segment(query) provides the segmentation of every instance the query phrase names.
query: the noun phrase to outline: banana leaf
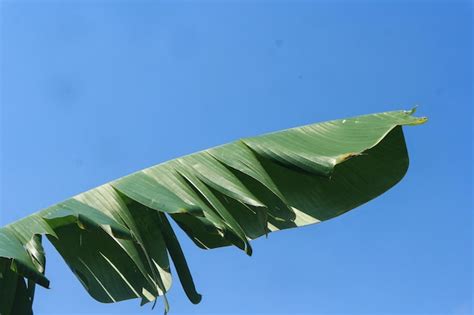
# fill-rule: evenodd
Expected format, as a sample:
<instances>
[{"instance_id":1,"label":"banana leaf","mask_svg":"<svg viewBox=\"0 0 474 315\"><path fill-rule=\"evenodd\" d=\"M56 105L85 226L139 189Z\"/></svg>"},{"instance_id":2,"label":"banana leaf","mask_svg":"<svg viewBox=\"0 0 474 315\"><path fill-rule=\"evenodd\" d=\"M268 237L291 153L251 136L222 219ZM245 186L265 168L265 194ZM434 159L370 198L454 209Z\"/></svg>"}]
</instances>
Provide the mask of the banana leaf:
<instances>
[{"instance_id":1,"label":"banana leaf","mask_svg":"<svg viewBox=\"0 0 474 315\"><path fill-rule=\"evenodd\" d=\"M275 231L317 223L333 218L361 205L382 194L401 180L406 172L409 162L402 126L423 124L427 119L414 117L413 110L380 113L314 124L243 139L159 164L108 183L83 193L0 228L0 315L16 315L31 314L35 284L48 288L49 282L45 275L45 258L40 236L46 236L87 291L97 301L108 303L137 298L144 304L163 296L165 313L169 310L166 294L171 284L170 262L173 262L184 291L192 303L200 303L201 296L196 289L182 249L170 223L172 219L198 247L205 249L233 245L252 255L251 240Z\"/></svg>"}]
</instances>

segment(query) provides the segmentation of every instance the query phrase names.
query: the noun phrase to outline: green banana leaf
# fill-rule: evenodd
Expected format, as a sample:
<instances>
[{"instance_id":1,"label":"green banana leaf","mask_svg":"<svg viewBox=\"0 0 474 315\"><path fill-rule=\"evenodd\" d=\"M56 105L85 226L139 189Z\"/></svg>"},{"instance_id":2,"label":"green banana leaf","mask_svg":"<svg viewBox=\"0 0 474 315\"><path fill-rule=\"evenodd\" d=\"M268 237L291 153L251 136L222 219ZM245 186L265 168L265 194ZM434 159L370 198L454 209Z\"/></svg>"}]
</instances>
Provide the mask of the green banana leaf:
<instances>
[{"instance_id":1,"label":"green banana leaf","mask_svg":"<svg viewBox=\"0 0 474 315\"><path fill-rule=\"evenodd\" d=\"M0 315L14 315L31 314L35 284L48 288L49 282L45 275L45 259L41 241L41 234L47 237L91 296L98 301L108 303L139 297L144 305L163 295L165 313L169 309L166 293L171 286L170 258L174 265L185 292L192 303L200 303L201 295L197 292L184 255L169 220L174 220L198 247L205 249L233 245L252 255L250 240L275 231L322 222L340 215L382 194L402 179L407 170L409 161L402 129L403 125L416 125L425 122L427 118L415 118L412 110L381 113L309 125L241 140L169 161L129 175L73 197L6 226L0 228Z\"/></svg>"}]
</instances>

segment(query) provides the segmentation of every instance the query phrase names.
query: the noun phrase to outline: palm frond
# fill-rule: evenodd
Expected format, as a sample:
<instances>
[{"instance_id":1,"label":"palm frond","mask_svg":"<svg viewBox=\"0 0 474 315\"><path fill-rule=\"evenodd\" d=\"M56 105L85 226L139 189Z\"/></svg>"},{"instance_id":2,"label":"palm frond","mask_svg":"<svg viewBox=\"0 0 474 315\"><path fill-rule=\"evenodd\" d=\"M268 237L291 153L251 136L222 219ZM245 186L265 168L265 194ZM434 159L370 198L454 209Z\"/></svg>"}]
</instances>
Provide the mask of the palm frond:
<instances>
[{"instance_id":1,"label":"palm frond","mask_svg":"<svg viewBox=\"0 0 474 315\"><path fill-rule=\"evenodd\" d=\"M413 111L394 111L314 124L241 140L169 161L124 177L73 197L4 227L0 229L0 315L30 314L35 284L48 288L49 282L45 275L45 259L40 236L45 234L91 296L97 300L107 303L140 297L142 304L156 300L157 296L164 295L165 310L169 311L166 293L171 286L170 257L186 294L192 303L199 303L201 296L196 289L182 250L169 221L173 219L198 246L205 249L233 245L252 255L251 240L275 231L317 223L336 217L382 194L402 179L408 168L408 156L401 126L422 124L427 119L412 117Z\"/></svg>"}]
</instances>

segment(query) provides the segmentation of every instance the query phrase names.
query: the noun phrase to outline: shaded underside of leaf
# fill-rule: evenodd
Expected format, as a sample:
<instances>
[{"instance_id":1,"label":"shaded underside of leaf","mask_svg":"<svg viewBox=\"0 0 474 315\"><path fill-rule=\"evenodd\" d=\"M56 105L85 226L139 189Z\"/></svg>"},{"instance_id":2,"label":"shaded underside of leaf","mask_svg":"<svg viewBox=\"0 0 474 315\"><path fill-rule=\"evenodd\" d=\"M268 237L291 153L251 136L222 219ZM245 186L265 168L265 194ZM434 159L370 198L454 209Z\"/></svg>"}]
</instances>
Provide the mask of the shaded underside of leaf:
<instances>
[{"instance_id":1,"label":"shaded underside of leaf","mask_svg":"<svg viewBox=\"0 0 474 315\"><path fill-rule=\"evenodd\" d=\"M8 314L23 315L32 315L33 313L32 307L35 287L35 281L27 280L19 274L14 266L13 267L14 261L0 257L0 315Z\"/></svg>"},{"instance_id":2,"label":"shaded underside of leaf","mask_svg":"<svg viewBox=\"0 0 474 315\"><path fill-rule=\"evenodd\" d=\"M172 218L197 246L206 249L234 245L251 255L252 249L249 241L271 232L321 222L342 214L382 194L402 179L407 170L409 161L402 126L421 124L427 119L412 117L413 111L397 111L363 116L315 124L244 139L160 164L119 179L78 195L0 229L0 315L29 314L35 283L48 288L49 282L44 275L45 259L39 236L45 234L85 288L97 300L106 303L138 298L144 303L155 301L157 296L164 295L165 312L169 310L166 294L171 285L170 257L174 265L185 292L192 303L199 303L201 296L196 290L187 262L168 218ZM22 305L26 305L24 310L18 309Z\"/></svg>"}]
</instances>

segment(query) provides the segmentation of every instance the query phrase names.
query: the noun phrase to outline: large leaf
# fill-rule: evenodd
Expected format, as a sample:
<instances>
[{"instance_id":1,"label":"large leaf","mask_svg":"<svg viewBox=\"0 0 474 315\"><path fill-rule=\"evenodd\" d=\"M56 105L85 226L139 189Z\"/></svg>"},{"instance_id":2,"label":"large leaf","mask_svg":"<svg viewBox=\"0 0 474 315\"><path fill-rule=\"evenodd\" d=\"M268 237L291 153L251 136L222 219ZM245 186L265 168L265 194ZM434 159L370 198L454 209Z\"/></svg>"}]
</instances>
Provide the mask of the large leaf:
<instances>
[{"instance_id":1,"label":"large leaf","mask_svg":"<svg viewBox=\"0 0 474 315\"><path fill-rule=\"evenodd\" d=\"M184 289L191 302L198 303L202 296L197 292L183 253L168 218L172 218L199 247L207 249L230 245L234 245L251 255L252 251L250 240L274 231L321 222L342 214L380 195L401 180L408 167L408 156L401 126L422 124L427 119L412 117L413 111L395 111L315 124L245 139L163 163L108 183L29 216L0 229L0 315L30 314L35 283L48 288L49 282L44 274L45 261L39 235L46 235L91 296L102 302L114 302L138 297L145 303L155 300L157 296L164 295L165 311L169 311L165 295L171 284L169 256L173 262Z\"/></svg>"}]
</instances>

